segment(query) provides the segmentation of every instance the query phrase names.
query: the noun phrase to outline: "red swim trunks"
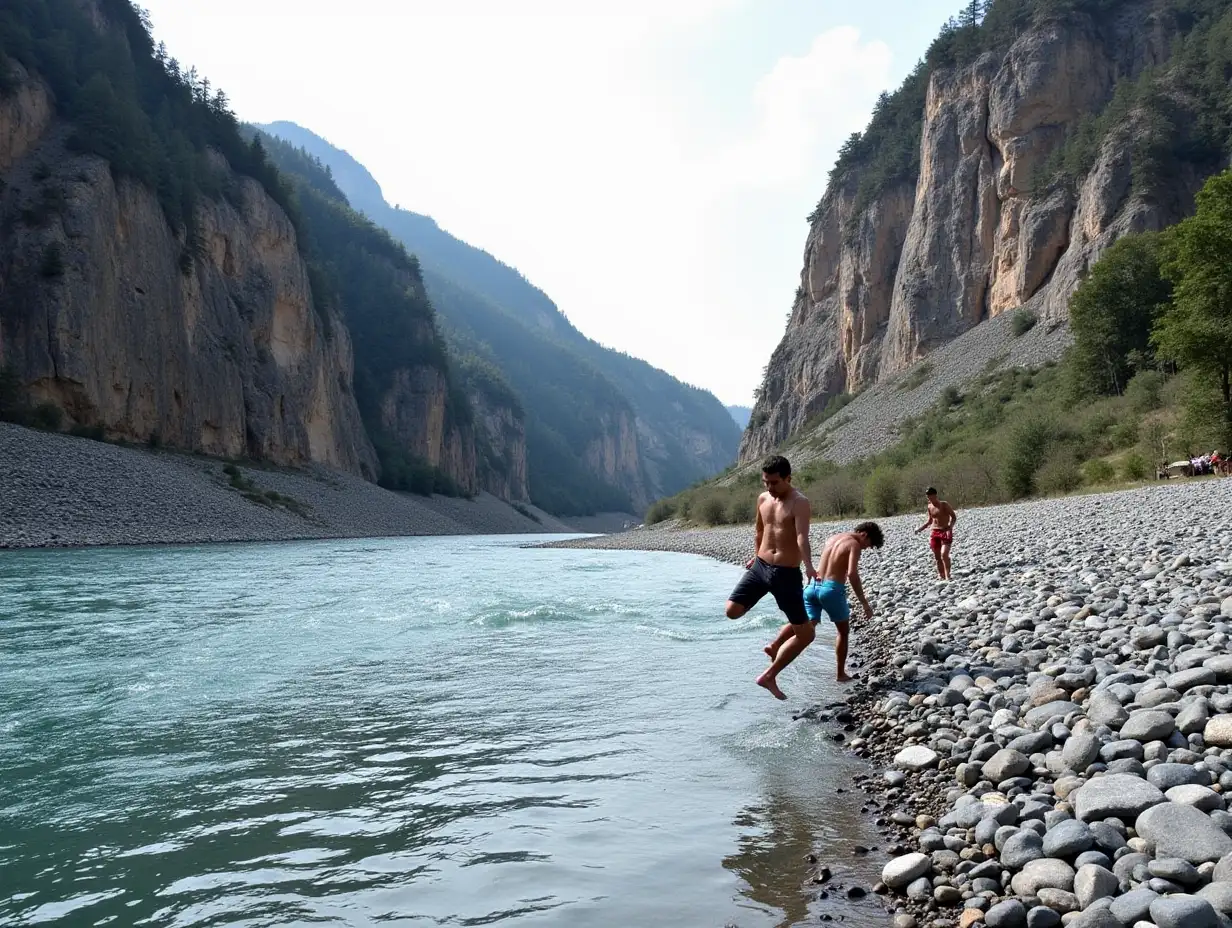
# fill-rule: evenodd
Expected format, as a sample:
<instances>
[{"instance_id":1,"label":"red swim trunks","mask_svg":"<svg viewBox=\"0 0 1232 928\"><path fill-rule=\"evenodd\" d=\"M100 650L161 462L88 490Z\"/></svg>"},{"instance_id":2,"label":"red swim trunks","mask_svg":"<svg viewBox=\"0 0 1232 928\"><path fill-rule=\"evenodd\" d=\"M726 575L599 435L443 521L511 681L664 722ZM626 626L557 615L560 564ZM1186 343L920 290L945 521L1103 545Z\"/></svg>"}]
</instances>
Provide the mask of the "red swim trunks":
<instances>
[{"instance_id":1,"label":"red swim trunks","mask_svg":"<svg viewBox=\"0 0 1232 928\"><path fill-rule=\"evenodd\" d=\"M940 551L942 544L952 544L953 538L953 534L952 530L946 530L934 529L931 534L930 541L930 548L934 551Z\"/></svg>"}]
</instances>

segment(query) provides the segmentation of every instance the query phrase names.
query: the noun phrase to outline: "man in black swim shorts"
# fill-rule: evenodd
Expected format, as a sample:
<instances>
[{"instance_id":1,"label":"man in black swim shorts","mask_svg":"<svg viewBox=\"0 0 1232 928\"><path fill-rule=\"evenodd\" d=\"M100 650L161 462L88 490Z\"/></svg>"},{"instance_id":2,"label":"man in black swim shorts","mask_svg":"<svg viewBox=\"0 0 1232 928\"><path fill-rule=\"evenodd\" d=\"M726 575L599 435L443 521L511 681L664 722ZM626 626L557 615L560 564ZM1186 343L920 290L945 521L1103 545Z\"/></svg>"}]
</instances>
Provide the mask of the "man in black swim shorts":
<instances>
[{"instance_id":1,"label":"man in black swim shorts","mask_svg":"<svg viewBox=\"0 0 1232 928\"><path fill-rule=\"evenodd\" d=\"M787 699L776 683L777 675L801 653L815 638L814 626L808 619L804 604L801 562L810 581L815 577L809 540L810 505L808 499L791 485L791 467L786 458L775 455L763 464L763 484L767 490L758 499L755 529L757 554L746 563L746 572L732 592L726 605L726 615L732 619L740 618L768 593L773 596L779 608L787 617L794 635L779 647L771 666L755 681L780 699Z\"/></svg>"}]
</instances>

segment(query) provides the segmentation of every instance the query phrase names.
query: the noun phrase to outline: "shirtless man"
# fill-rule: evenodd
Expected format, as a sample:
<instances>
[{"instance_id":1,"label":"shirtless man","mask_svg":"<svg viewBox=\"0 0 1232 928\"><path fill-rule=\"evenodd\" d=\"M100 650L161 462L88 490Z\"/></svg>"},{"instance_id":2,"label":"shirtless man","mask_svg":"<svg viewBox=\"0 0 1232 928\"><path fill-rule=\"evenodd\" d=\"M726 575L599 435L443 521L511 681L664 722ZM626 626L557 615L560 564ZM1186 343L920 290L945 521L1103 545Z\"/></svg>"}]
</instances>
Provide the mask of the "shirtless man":
<instances>
[{"instance_id":1,"label":"shirtless man","mask_svg":"<svg viewBox=\"0 0 1232 928\"><path fill-rule=\"evenodd\" d=\"M849 580L857 598L864 610L866 620L873 616L873 610L863 590L859 570L859 559L862 552L870 547L881 548L884 542L882 530L875 522L862 522L851 531L832 536L827 542L814 577L804 592L805 607L810 622L815 626L824 611L836 627L836 680L842 684L851 680L846 671L846 661L848 652L850 607L846 597L846 585ZM773 661L783 644L792 633L790 625L783 628L776 639L764 649Z\"/></svg>"},{"instance_id":2,"label":"shirtless man","mask_svg":"<svg viewBox=\"0 0 1232 928\"><path fill-rule=\"evenodd\" d=\"M953 540L953 528L957 518L955 510L948 502L939 500L937 491L933 486L926 489L927 505L927 520L923 526L916 529L917 533L931 526L930 547L934 555L939 576L943 580L950 580L951 560L950 554Z\"/></svg>"},{"instance_id":3,"label":"shirtless man","mask_svg":"<svg viewBox=\"0 0 1232 928\"><path fill-rule=\"evenodd\" d=\"M812 564L809 534L810 504L806 497L791 485L791 463L776 454L763 463L762 479L765 490L758 499L755 528L756 554L746 564L746 571L725 604L728 619L740 619L767 593L773 595L778 606L788 619L773 665L755 681L759 684L780 699L787 699L775 682L776 675L792 661L814 640L815 633L805 610L800 564L803 560L805 572L811 580L816 576Z\"/></svg>"}]
</instances>

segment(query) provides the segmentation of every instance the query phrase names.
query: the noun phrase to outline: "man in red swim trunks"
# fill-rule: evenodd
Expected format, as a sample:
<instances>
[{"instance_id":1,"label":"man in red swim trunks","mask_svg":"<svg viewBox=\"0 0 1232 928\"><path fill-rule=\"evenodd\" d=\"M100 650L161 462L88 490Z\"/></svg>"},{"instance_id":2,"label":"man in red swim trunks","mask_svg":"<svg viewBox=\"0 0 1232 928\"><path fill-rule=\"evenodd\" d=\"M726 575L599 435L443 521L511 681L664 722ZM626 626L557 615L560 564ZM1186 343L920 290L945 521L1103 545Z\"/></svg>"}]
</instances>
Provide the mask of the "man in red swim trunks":
<instances>
[{"instance_id":1,"label":"man in red swim trunks","mask_svg":"<svg viewBox=\"0 0 1232 928\"><path fill-rule=\"evenodd\" d=\"M927 501L927 522L917 529L917 533L931 527L930 547L934 555L939 576L943 580L950 580L951 564L950 552L953 540L953 528L957 518L954 508L946 501L939 500L935 487L929 487L926 491Z\"/></svg>"}]
</instances>

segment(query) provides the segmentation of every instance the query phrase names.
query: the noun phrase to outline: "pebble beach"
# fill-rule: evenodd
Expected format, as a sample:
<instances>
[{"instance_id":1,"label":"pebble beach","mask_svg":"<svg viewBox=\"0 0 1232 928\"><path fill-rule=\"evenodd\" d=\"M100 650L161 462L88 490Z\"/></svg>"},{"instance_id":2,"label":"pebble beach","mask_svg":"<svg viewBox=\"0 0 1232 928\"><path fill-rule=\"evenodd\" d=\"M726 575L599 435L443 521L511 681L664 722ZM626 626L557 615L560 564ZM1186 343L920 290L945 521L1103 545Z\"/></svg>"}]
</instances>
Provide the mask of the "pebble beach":
<instances>
[{"instance_id":1,"label":"pebble beach","mask_svg":"<svg viewBox=\"0 0 1232 928\"><path fill-rule=\"evenodd\" d=\"M1159 484L1128 491L959 511L951 582L937 581L920 514L879 520L887 537L883 550L865 553L861 575L877 615L868 623L853 613L851 666L858 677L841 702L810 706L806 694L790 693L799 719L826 727L829 736L869 763L861 807L883 833L881 882L867 888L882 895L896 928L978 926L993 928L1211 928L1232 925L1232 658L1232 479L1212 478ZM556 543L580 547L682 551L741 565L752 553L752 527L689 529L668 524L615 535ZM833 861L819 860L809 886L822 893ZM855 523L813 525L815 552L826 535Z\"/></svg>"},{"instance_id":2,"label":"pebble beach","mask_svg":"<svg viewBox=\"0 0 1232 928\"><path fill-rule=\"evenodd\" d=\"M0 423L0 548L181 544L419 535L570 533L578 530L527 504L518 509L486 493L472 500L395 493L353 476L320 468L295 471L260 467L173 452L121 446Z\"/></svg>"}]
</instances>

